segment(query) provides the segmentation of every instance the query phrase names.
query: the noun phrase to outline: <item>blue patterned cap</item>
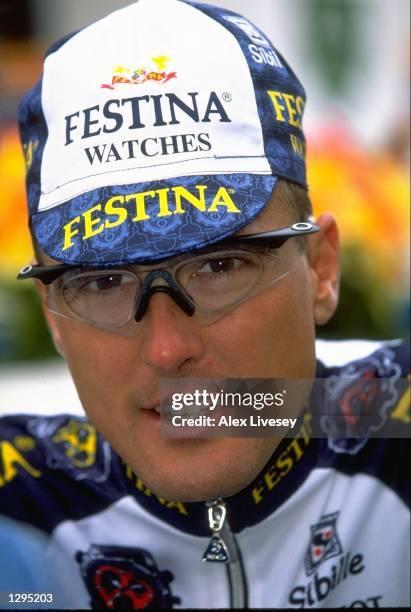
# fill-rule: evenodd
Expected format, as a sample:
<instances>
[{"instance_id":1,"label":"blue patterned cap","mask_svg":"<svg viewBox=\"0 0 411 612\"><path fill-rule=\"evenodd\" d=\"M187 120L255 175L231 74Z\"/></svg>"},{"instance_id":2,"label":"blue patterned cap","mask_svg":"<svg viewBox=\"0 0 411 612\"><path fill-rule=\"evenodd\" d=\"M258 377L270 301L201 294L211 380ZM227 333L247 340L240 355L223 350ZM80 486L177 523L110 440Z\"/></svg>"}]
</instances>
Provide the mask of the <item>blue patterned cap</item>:
<instances>
[{"instance_id":1,"label":"blue patterned cap","mask_svg":"<svg viewBox=\"0 0 411 612\"><path fill-rule=\"evenodd\" d=\"M243 17L225 9L184 0L139 0L55 44L46 55L42 79L22 100L19 110L21 137L27 164L27 190L32 232L44 253L66 263L114 265L169 257L222 240L251 222L268 203L279 176L305 186L305 141L301 126L306 94L294 73L263 33Z\"/></svg>"}]
</instances>

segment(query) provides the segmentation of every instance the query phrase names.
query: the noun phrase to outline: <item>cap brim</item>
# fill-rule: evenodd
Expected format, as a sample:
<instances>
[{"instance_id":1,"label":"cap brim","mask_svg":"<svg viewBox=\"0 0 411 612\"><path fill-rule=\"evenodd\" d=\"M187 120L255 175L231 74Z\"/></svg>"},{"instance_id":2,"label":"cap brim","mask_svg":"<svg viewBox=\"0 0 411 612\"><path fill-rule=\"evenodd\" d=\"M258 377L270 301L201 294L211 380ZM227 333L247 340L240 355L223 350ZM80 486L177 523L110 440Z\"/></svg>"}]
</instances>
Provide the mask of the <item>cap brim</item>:
<instances>
[{"instance_id":1,"label":"cap brim","mask_svg":"<svg viewBox=\"0 0 411 612\"><path fill-rule=\"evenodd\" d=\"M252 221L269 202L278 178L272 175L238 174L217 174L219 175L193 176L101 188L82 194L54 208L32 214L32 230L42 251L58 261L83 265L120 265L145 261L156 261L209 245L235 233Z\"/></svg>"}]
</instances>

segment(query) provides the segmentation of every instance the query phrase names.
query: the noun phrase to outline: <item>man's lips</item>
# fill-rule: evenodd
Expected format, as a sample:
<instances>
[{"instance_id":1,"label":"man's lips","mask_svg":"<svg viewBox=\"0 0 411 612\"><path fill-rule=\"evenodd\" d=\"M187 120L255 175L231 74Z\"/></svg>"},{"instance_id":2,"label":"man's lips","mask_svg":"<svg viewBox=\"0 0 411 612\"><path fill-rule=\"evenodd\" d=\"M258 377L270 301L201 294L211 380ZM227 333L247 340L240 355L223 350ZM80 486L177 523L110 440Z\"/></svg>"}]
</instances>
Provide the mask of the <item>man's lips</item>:
<instances>
[{"instance_id":1,"label":"man's lips","mask_svg":"<svg viewBox=\"0 0 411 612\"><path fill-rule=\"evenodd\" d=\"M173 407L176 392L180 396L195 393L198 389L197 380L205 380L203 379L178 379L178 390L174 383L170 390L170 386L167 380L165 389L160 384L160 396L156 395L154 396L156 399L140 406L140 409L146 412L153 411L163 417L169 418L174 415L189 416L194 417L204 413L212 414L209 405L205 404L186 405L177 409ZM202 388L209 392L215 393L221 390L220 378L212 379L208 379L208 384Z\"/></svg>"},{"instance_id":2,"label":"man's lips","mask_svg":"<svg viewBox=\"0 0 411 612\"><path fill-rule=\"evenodd\" d=\"M199 416L212 415L218 416L222 409L219 405L215 411L210 411L208 406L197 406L185 407L182 409L172 409L172 396L168 398L162 399L161 404L159 401L146 405L140 406L141 411L149 418L158 421L161 417L162 427L169 431L170 426L173 430L177 429L172 424L172 417L177 416L185 418L194 418ZM199 428L194 428L197 432L204 429L201 427ZM186 426L179 428L180 429L187 430Z\"/></svg>"},{"instance_id":3,"label":"man's lips","mask_svg":"<svg viewBox=\"0 0 411 612\"><path fill-rule=\"evenodd\" d=\"M171 406L172 402L172 396L171 396L167 398L163 398L162 400L158 399L156 401L145 406L144 405L140 406L141 410L150 411L154 411L159 414L161 413L159 412L164 412L165 408Z\"/></svg>"},{"instance_id":4,"label":"man's lips","mask_svg":"<svg viewBox=\"0 0 411 612\"><path fill-rule=\"evenodd\" d=\"M154 403L140 407L144 420L147 419L147 424L151 423L155 428L160 427L159 431L161 436L167 439L190 439L204 437L207 432L207 428L199 426L193 427L185 426L177 427L172 424L172 417L178 415L185 417L195 417L199 415L198 412L194 413L192 408L187 412L178 411L171 408L172 402L171 397L169 401L163 400L160 406L160 402Z\"/></svg>"},{"instance_id":5,"label":"man's lips","mask_svg":"<svg viewBox=\"0 0 411 612\"><path fill-rule=\"evenodd\" d=\"M160 401L156 401L156 402L146 406L140 406L140 409L143 410L147 411L154 410L157 412L161 411L160 410Z\"/></svg>"}]
</instances>

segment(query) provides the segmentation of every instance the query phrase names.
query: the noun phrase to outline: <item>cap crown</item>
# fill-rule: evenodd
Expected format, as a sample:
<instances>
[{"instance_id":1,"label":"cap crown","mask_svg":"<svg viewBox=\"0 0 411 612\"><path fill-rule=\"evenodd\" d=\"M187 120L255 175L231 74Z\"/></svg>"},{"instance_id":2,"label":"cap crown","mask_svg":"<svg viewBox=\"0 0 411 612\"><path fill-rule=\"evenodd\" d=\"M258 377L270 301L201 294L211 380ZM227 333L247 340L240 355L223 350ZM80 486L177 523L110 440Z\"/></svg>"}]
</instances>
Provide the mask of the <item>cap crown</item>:
<instances>
[{"instance_id":1,"label":"cap crown","mask_svg":"<svg viewBox=\"0 0 411 612\"><path fill-rule=\"evenodd\" d=\"M28 165L27 182L32 229L44 252L62 261L85 263L118 263L159 258L208 244L233 233L251 221L268 202L278 176L305 185L304 142L301 123L305 101L304 90L288 65L263 34L246 19L222 8L180 0L141 0L106 17L56 44L46 56L42 81L23 99L19 113L22 139Z\"/></svg>"}]
</instances>

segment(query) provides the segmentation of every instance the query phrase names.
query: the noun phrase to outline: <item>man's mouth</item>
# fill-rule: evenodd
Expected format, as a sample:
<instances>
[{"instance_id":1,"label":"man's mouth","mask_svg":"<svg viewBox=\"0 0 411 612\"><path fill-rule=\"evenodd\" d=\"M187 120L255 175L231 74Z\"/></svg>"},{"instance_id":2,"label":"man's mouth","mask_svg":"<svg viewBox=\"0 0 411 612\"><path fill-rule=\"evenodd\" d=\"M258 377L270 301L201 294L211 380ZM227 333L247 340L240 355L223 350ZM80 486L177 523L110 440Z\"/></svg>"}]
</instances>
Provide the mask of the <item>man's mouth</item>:
<instances>
[{"instance_id":1,"label":"man's mouth","mask_svg":"<svg viewBox=\"0 0 411 612\"><path fill-rule=\"evenodd\" d=\"M200 405L186 406L176 409L173 405L173 395L171 394L150 404L141 406L141 411L147 415L151 421L159 424L160 428L160 435L165 438L172 439L188 439L209 437L210 433L210 429L206 423L207 417L213 414L217 415L220 411L222 407L218 407L215 412L210 412L209 406L204 404ZM178 427L173 421L173 417L177 417ZM193 427L193 419L196 419L196 423ZM186 424L190 421L190 425Z\"/></svg>"}]
</instances>

